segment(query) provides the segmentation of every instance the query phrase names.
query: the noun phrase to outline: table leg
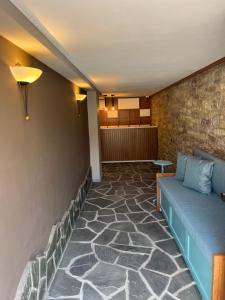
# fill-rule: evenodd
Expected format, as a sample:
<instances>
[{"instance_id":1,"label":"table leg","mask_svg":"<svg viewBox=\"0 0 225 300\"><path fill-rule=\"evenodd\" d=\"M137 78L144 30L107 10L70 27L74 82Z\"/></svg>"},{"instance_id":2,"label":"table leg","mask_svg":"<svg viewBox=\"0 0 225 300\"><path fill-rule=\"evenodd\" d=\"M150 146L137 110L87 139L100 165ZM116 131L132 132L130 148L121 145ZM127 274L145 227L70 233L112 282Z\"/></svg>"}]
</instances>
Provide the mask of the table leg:
<instances>
[{"instance_id":1,"label":"table leg","mask_svg":"<svg viewBox=\"0 0 225 300\"><path fill-rule=\"evenodd\" d=\"M161 173L164 173L164 167L165 166L161 165Z\"/></svg>"}]
</instances>

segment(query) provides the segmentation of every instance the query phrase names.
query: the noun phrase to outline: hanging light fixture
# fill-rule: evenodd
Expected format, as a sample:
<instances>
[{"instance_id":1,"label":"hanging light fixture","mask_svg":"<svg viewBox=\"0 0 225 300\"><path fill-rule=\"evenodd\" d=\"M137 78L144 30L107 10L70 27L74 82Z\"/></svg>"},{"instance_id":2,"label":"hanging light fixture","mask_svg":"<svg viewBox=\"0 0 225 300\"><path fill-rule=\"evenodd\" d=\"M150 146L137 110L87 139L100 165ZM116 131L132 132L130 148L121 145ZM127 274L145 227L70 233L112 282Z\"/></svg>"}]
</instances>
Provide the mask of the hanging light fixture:
<instances>
[{"instance_id":1,"label":"hanging light fixture","mask_svg":"<svg viewBox=\"0 0 225 300\"><path fill-rule=\"evenodd\" d=\"M104 95L105 105L105 109L103 110L107 111L108 110L107 105L107 98L106 100L107 96L108 95Z\"/></svg>"},{"instance_id":2,"label":"hanging light fixture","mask_svg":"<svg viewBox=\"0 0 225 300\"><path fill-rule=\"evenodd\" d=\"M42 74L42 70L35 68L22 66L18 64L14 66L10 66L10 70L14 78L17 82L21 90L22 95L23 97L25 113L25 119L28 120L30 119L28 111L28 86L31 82L32 83L38 79Z\"/></svg>"},{"instance_id":3,"label":"hanging light fixture","mask_svg":"<svg viewBox=\"0 0 225 300\"><path fill-rule=\"evenodd\" d=\"M112 110L115 111L115 102L114 95L111 95L112 101Z\"/></svg>"}]
</instances>

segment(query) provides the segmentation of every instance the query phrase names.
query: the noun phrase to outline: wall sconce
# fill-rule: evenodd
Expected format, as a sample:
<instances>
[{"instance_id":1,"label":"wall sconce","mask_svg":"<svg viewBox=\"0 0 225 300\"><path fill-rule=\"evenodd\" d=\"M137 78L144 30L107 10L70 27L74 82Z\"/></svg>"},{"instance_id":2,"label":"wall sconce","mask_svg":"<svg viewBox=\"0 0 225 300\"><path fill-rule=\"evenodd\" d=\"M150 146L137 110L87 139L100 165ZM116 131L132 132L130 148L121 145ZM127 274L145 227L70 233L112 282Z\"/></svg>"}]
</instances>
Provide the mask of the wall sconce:
<instances>
[{"instance_id":1,"label":"wall sconce","mask_svg":"<svg viewBox=\"0 0 225 300\"><path fill-rule=\"evenodd\" d=\"M40 69L29 67L27 67L19 65L14 65L16 66L10 66L10 70L14 78L17 82L21 90L21 91L23 97L25 113L25 119L28 120L29 120L28 105L28 84L32 83L38 79L41 76L42 72Z\"/></svg>"},{"instance_id":2,"label":"wall sconce","mask_svg":"<svg viewBox=\"0 0 225 300\"><path fill-rule=\"evenodd\" d=\"M79 93L75 94L76 101L84 101L86 99L87 95L83 94L77 94Z\"/></svg>"},{"instance_id":3,"label":"wall sconce","mask_svg":"<svg viewBox=\"0 0 225 300\"><path fill-rule=\"evenodd\" d=\"M77 106L78 116L80 116L80 102L84 101L87 97L88 96L84 94L80 94L76 93L75 96L77 102Z\"/></svg>"}]
</instances>

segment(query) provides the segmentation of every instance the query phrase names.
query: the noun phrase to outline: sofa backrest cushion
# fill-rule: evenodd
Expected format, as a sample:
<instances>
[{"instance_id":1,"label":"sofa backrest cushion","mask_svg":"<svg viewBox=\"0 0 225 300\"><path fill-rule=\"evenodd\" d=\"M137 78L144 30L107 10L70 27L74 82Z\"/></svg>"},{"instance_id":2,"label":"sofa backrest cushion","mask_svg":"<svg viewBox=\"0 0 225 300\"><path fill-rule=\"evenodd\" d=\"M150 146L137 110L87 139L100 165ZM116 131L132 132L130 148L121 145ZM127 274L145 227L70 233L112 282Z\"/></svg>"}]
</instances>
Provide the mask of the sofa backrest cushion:
<instances>
[{"instance_id":1,"label":"sofa backrest cushion","mask_svg":"<svg viewBox=\"0 0 225 300\"><path fill-rule=\"evenodd\" d=\"M186 162L188 157L189 156L180 152L178 152L177 157L177 162L176 175L176 179L182 181L184 180L185 171L186 167Z\"/></svg>"},{"instance_id":2,"label":"sofa backrest cushion","mask_svg":"<svg viewBox=\"0 0 225 300\"><path fill-rule=\"evenodd\" d=\"M212 181L211 183L213 169L214 161L211 161L199 159L192 157L188 157L187 160L183 186L190 188L202 193L206 194L210 194L212 190Z\"/></svg>"},{"instance_id":3,"label":"sofa backrest cushion","mask_svg":"<svg viewBox=\"0 0 225 300\"><path fill-rule=\"evenodd\" d=\"M214 161L214 164L212 178L212 187L215 192L219 195L224 192L225 192L225 161L205 152L201 150L195 149L197 150L194 150L193 154L199 156L203 159Z\"/></svg>"}]
</instances>

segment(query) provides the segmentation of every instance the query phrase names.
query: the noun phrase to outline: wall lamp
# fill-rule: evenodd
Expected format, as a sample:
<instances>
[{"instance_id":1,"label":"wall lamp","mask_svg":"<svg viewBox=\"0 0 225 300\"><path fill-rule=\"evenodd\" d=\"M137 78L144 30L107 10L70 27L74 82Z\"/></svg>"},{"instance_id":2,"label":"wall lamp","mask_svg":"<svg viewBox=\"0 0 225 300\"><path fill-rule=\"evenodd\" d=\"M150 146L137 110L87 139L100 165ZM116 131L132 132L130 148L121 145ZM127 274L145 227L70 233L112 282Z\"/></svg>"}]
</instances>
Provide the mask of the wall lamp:
<instances>
[{"instance_id":1,"label":"wall lamp","mask_svg":"<svg viewBox=\"0 0 225 300\"><path fill-rule=\"evenodd\" d=\"M21 90L22 95L24 103L25 115L25 119L28 120L30 119L28 111L28 86L29 84L34 82L35 81L41 76L42 72L40 69L29 67L27 67L19 65L14 65L16 66L10 66L10 70L14 78L17 82Z\"/></svg>"},{"instance_id":2,"label":"wall lamp","mask_svg":"<svg viewBox=\"0 0 225 300\"><path fill-rule=\"evenodd\" d=\"M78 116L80 116L80 102L84 101L87 97L87 95L86 94L82 94L76 93L75 96L75 98L77 102L77 108Z\"/></svg>"},{"instance_id":3,"label":"wall lamp","mask_svg":"<svg viewBox=\"0 0 225 300\"><path fill-rule=\"evenodd\" d=\"M87 95L83 94L80 94L76 93L75 95L76 101L84 101L86 99Z\"/></svg>"}]
</instances>

